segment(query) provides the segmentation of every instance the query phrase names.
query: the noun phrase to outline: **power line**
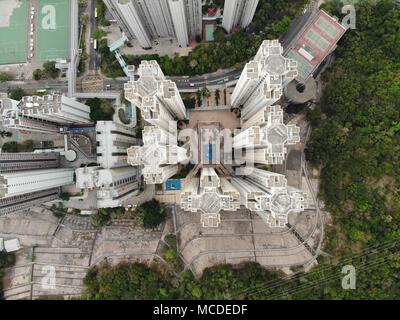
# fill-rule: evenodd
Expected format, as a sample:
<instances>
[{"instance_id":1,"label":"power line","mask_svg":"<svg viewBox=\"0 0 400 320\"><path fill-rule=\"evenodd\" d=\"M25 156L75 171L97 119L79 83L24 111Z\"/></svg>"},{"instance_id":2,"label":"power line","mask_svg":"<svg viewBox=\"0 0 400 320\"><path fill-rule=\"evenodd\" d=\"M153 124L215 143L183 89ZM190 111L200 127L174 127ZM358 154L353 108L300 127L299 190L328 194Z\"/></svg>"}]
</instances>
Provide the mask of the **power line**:
<instances>
[{"instance_id":1,"label":"power line","mask_svg":"<svg viewBox=\"0 0 400 320\"><path fill-rule=\"evenodd\" d=\"M343 256L340 261L337 262L333 265L324 265L320 267L318 271L322 272L328 269L332 269L337 267L337 265L346 263L347 260L352 259L361 258L369 255L374 253L373 250L380 250L387 249L396 245L396 243L400 241L400 238L383 243L364 248L362 251L354 255L350 254ZM237 293L233 296L231 296L231 299L236 299L242 296L247 295L252 295L254 290L255 292L268 286L270 288L275 288L280 285L285 284L289 280L295 280L300 277L306 275L304 272L300 271L292 275L290 275L280 279L272 280L262 285L253 287L254 288L249 288Z\"/></svg>"},{"instance_id":2,"label":"power line","mask_svg":"<svg viewBox=\"0 0 400 320\"><path fill-rule=\"evenodd\" d=\"M295 294L311 289L322 284L322 282L324 283L328 283L342 278L343 274L339 273L339 274L332 275L325 278L324 281L318 282L319 281L314 281L310 283L303 284L297 287L289 289L286 291L269 296L268 295L268 299L272 300L273 299L278 299L279 297L292 295ZM375 260L377 261L372 261L369 263L357 268L358 271L364 270L368 270L374 267L376 267L385 263L388 258L392 256L397 253L393 253L385 257L380 257ZM262 292L264 290L260 290L258 293Z\"/></svg>"}]
</instances>

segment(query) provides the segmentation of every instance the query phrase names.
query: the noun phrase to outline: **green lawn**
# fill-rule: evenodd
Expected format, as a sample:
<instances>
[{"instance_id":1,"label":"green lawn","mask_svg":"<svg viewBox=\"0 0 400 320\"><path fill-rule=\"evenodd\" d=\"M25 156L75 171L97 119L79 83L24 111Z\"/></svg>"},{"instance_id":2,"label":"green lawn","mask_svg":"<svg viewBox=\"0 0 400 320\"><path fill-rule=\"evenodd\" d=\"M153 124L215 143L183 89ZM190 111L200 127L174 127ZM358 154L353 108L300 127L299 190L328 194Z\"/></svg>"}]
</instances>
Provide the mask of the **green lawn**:
<instances>
[{"instance_id":1,"label":"green lawn","mask_svg":"<svg viewBox=\"0 0 400 320\"><path fill-rule=\"evenodd\" d=\"M54 60L58 58L65 59L69 58L69 42L70 22L70 18L69 14L70 10L70 0L39 0L38 30L37 35L37 56L41 61Z\"/></svg>"},{"instance_id":2,"label":"green lawn","mask_svg":"<svg viewBox=\"0 0 400 320\"><path fill-rule=\"evenodd\" d=\"M11 64L22 63L26 62L26 53L27 31L27 1L20 1L20 6L14 10L10 19L10 25L6 27L0 27L0 64Z\"/></svg>"}]
</instances>

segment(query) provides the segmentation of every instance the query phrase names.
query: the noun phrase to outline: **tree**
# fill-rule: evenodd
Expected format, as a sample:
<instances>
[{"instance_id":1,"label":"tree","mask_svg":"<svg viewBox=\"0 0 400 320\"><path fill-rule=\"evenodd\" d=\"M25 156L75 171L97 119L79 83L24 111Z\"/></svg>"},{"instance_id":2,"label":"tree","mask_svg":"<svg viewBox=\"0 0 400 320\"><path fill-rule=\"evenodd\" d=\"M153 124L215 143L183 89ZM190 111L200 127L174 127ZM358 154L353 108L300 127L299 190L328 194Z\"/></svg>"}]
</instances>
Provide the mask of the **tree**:
<instances>
[{"instance_id":1,"label":"tree","mask_svg":"<svg viewBox=\"0 0 400 320\"><path fill-rule=\"evenodd\" d=\"M111 220L111 213L110 215L111 210L106 208L101 208L97 211L99 212L96 214L91 215L91 222L94 226L98 227L102 227L108 224Z\"/></svg>"},{"instance_id":2,"label":"tree","mask_svg":"<svg viewBox=\"0 0 400 320\"><path fill-rule=\"evenodd\" d=\"M5 72L0 72L0 83L13 80L14 78L14 77L11 73Z\"/></svg>"},{"instance_id":3,"label":"tree","mask_svg":"<svg viewBox=\"0 0 400 320\"><path fill-rule=\"evenodd\" d=\"M220 97L220 91L218 88L215 92L215 99L216 105L219 105Z\"/></svg>"},{"instance_id":4,"label":"tree","mask_svg":"<svg viewBox=\"0 0 400 320\"><path fill-rule=\"evenodd\" d=\"M79 0L79 6L86 7L87 5L87 1L89 0Z\"/></svg>"},{"instance_id":5,"label":"tree","mask_svg":"<svg viewBox=\"0 0 400 320\"><path fill-rule=\"evenodd\" d=\"M225 41L225 32L223 28L219 27L217 27L214 31L214 37L215 41L222 43Z\"/></svg>"},{"instance_id":6,"label":"tree","mask_svg":"<svg viewBox=\"0 0 400 320\"><path fill-rule=\"evenodd\" d=\"M64 201L69 201L70 197L69 193L65 193L64 192L60 193L60 199Z\"/></svg>"},{"instance_id":7,"label":"tree","mask_svg":"<svg viewBox=\"0 0 400 320\"><path fill-rule=\"evenodd\" d=\"M108 34L107 33L105 30L101 29L96 29L93 33L93 38L97 40L99 40Z\"/></svg>"},{"instance_id":8,"label":"tree","mask_svg":"<svg viewBox=\"0 0 400 320\"><path fill-rule=\"evenodd\" d=\"M90 108L90 117L93 121L97 122L98 121L103 121L112 120L115 110L110 104L110 102L105 99L95 98L91 98L86 100L86 106L87 104Z\"/></svg>"},{"instance_id":9,"label":"tree","mask_svg":"<svg viewBox=\"0 0 400 320\"><path fill-rule=\"evenodd\" d=\"M1 150L2 152L7 153L14 153L18 152L18 146L17 142L13 141L9 142L7 142L2 145Z\"/></svg>"},{"instance_id":10,"label":"tree","mask_svg":"<svg viewBox=\"0 0 400 320\"><path fill-rule=\"evenodd\" d=\"M198 107L201 107L202 103L202 92L199 88L196 93L196 98Z\"/></svg>"},{"instance_id":11,"label":"tree","mask_svg":"<svg viewBox=\"0 0 400 320\"><path fill-rule=\"evenodd\" d=\"M83 26L86 26L88 24L89 20L89 17L86 13L85 15L81 15L80 17L80 21Z\"/></svg>"},{"instance_id":12,"label":"tree","mask_svg":"<svg viewBox=\"0 0 400 320\"><path fill-rule=\"evenodd\" d=\"M103 1L101 0L94 0L96 1L96 5L98 18L99 24L103 26L108 26L110 25L110 21L108 21L105 17L106 7Z\"/></svg>"},{"instance_id":13,"label":"tree","mask_svg":"<svg viewBox=\"0 0 400 320\"><path fill-rule=\"evenodd\" d=\"M195 108L196 102L196 98L190 97L186 98L184 98L183 101L186 108L191 109Z\"/></svg>"},{"instance_id":14,"label":"tree","mask_svg":"<svg viewBox=\"0 0 400 320\"><path fill-rule=\"evenodd\" d=\"M33 150L33 141L31 140L26 140L22 142L20 142L12 141L4 143L2 146L2 152L12 153L21 152L32 152Z\"/></svg>"},{"instance_id":15,"label":"tree","mask_svg":"<svg viewBox=\"0 0 400 320\"><path fill-rule=\"evenodd\" d=\"M42 79L42 78L44 75L43 71L40 69L35 69L33 72L33 77L35 80L39 80Z\"/></svg>"},{"instance_id":16,"label":"tree","mask_svg":"<svg viewBox=\"0 0 400 320\"><path fill-rule=\"evenodd\" d=\"M18 87L19 88L9 88L8 92L8 96L12 99L19 101L23 98L22 97L27 95L25 91L22 89Z\"/></svg>"},{"instance_id":17,"label":"tree","mask_svg":"<svg viewBox=\"0 0 400 320\"><path fill-rule=\"evenodd\" d=\"M48 61L43 64L43 71L49 78L53 78L54 79L58 77L60 71L55 67L56 63L55 61Z\"/></svg>"},{"instance_id":18,"label":"tree","mask_svg":"<svg viewBox=\"0 0 400 320\"><path fill-rule=\"evenodd\" d=\"M142 264L136 263L130 264L126 263L122 263L114 267L105 263L98 266L91 268L84 280L85 290L82 298L101 300L148 300L171 299L172 289L162 275L155 269Z\"/></svg>"},{"instance_id":19,"label":"tree","mask_svg":"<svg viewBox=\"0 0 400 320\"><path fill-rule=\"evenodd\" d=\"M205 98L207 98L211 96L210 90L206 87L204 87L201 91L202 96Z\"/></svg>"},{"instance_id":20,"label":"tree","mask_svg":"<svg viewBox=\"0 0 400 320\"><path fill-rule=\"evenodd\" d=\"M171 248L166 250L165 249L164 256L166 260L171 262L177 259L177 253L175 249Z\"/></svg>"},{"instance_id":21,"label":"tree","mask_svg":"<svg viewBox=\"0 0 400 320\"><path fill-rule=\"evenodd\" d=\"M145 228L154 228L160 225L165 220L166 216L164 209L161 206L159 202L154 199L151 199L153 200L144 203L139 206L135 209L135 215L139 216L141 220L141 222Z\"/></svg>"}]
</instances>

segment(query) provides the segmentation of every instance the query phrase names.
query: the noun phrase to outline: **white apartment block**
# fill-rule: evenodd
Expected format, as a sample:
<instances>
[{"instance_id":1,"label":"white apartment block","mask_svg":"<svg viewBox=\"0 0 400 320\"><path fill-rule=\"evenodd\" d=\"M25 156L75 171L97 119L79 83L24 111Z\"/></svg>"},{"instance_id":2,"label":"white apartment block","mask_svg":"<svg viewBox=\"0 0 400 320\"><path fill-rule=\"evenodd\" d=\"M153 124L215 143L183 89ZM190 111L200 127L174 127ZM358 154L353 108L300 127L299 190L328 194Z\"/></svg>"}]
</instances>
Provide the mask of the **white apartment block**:
<instances>
[{"instance_id":1,"label":"white apartment block","mask_svg":"<svg viewBox=\"0 0 400 320\"><path fill-rule=\"evenodd\" d=\"M232 31L233 28L237 26L242 26L240 27L245 28L250 24L253 19L259 0L226 0L224 6L223 19L222 26L228 33Z\"/></svg>"},{"instance_id":2,"label":"white apartment block","mask_svg":"<svg viewBox=\"0 0 400 320\"><path fill-rule=\"evenodd\" d=\"M194 37L202 34L202 0L184 0L185 7L186 13L186 18L187 20L189 37L194 39Z\"/></svg>"},{"instance_id":3,"label":"white apartment block","mask_svg":"<svg viewBox=\"0 0 400 320\"><path fill-rule=\"evenodd\" d=\"M218 227L220 223L220 210L235 211L240 208L240 194L227 178L223 177L218 177L214 169L210 167L202 168L202 169L200 178L192 178L182 190L181 195L181 208L186 211L201 213L201 223L203 227Z\"/></svg>"},{"instance_id":4,"label":"white apartment block","mask_svg":"<svg viewBox=\"0 0 400 320\"><path fill-rule=\"evenodd\" d=\"M150 48L153 46L151 37L150 32L146 27L139 11L136 4L133 0L103 0L113 16L117 20L118 24L124 32L128 38L133 39L137 39L141 47L146 48Z\"/></svg>"},{"instance_id":5,"label":"white apartment block","mask_svg":"<svg viewBox=\"0 0 400 320\"><path fill-rule=\"evenodd\" d=\"M126 201L138 193L140 180L140 173L137 168L129 167L124 167L109 169L103 169L100 166L90 167L79 168L75 170L76 180L76 187L78 188L90 190L97 190L97 208L111 208L115 207L126 206Z\"/></svg>"},{"instance_id":6,"label":"white apartment block","mask_svg":"<svg viewBox=\"0 0 400 320\"><path fill-rule=\"evenodd\" d=\"M182 48L188 46L189 42L188 23L186 17L184 0L170 0L168 1L171 13L171 16L175 30L175 34L179 44Z\"/></svg>"},{"instance_id":7,"label":"white apartment block","mask_svg":"<svg viewBox=\"0 0 400 320\"><path fill-rule=\"evenodd\" d=\"M288 214L292 212L302 212L307 206L307 200L306 193L293 187L287 186L287 180L283 175L255 168L237 168L236 175L232 180L232 184L240 193L241 204L251 211L256 212L268 224L273 227L284 227L288 221Z\"/></svg>"},{"instance_id":8,"label":"white apartment block","mask_svg":"<svg viewBox=\"0 0 400 320\"><path fill-rule=\"evenodd\" d=\"M43 133L58 133L60 129L58 125L54 123L45 120L41 120L22 115L18 106L18 101L6 98L0 100L0 121L5 128L20 130L24 130Z\"/></svg>"},{"instance_id":9,"label":"white apartment block","mask_svg":"<svg viewBox=\"0 0 400 320\"><path fill-rule=\"evenodd\" d=\"M246 148L246 153L244 158L247 162L265 164L283 164L287 151L286 145L294 145L300 141L300 128L295 125L285 125L283 122L283 111L281 107L277 105L264 107L251 118L243 124L241 133L237 134L234 138L233 148L238 149Z\"/></svg>"},{"instance_id":10,"label":"white apartment block","mask_svg":"<svg viewBox=\"0 0 400 320\"><path fill-rule=\"evenodd\" d=\"M106 169L111 168L127 166L127 149L133 145L137 145L137 139L136 139L132 128L110 121L98 121L96 125L97 156L97 163L102 167Z\"/></svg>"},{"instance_id":11,"label":"white apartment block","mask_svg":"<svg viewBox=\"0 0 400 320\"><path fill-rule=\"evenodd\" d=\"M0 216L19 211L28 209L32 207L37 206L50 201L55 200L59 198L60 188L51 188L53 189L48 189L40 191L33 192L27 193L21 195L13 196L2 198L0 198Z\"/></svg>"},{"instance_id":12,"label":"white apartment block","mask_svg":"<svg viewBox=\"0 0 400 320\"><path fill-rule=\"evenodd\" d=\"M0 173L9 172L24 171L29 170L55 168L59 167L60 163L60 154L56 152L51 152L49 153L0 153Z\"/></svg>"},{"instance_id":13,"label":"white apartment block","mask_svg":"<svg viewBox=\"0 0 400 320\"><path fill-rule=\"evenodd\" d=\"M125 94L125 98L139 108L142 112L143 118L152 125L158 126L168 131L171 121L175 119L184 120L187 116L186 109L183 103L182 99L175 83L166 79L160 67L156 61L142 61L138 69L139 79L130 81L124 85Z\"/></svg>"},{"instance_id":14,"label":"white apartment block","mask_svg":"<svg viewBox=\"0 0 400 320\"><path fill-rule=\"evenodd\" d=\"M59 124L87 124L92 122L90 118L90 107L83 104L71 98L64 96L55 94L53 95L46 95L42 97L36 96L24 96L18 105L19 111L22 116L51 122Z\"/></svg>"},{"instance_id":15,"label":"white apartment block","mask_svg":"<svg viewBox=\"0 0 400 320\"><path fill-rule=\"evenodd\" d=\"M0 174L0 198L5 197L9 197L23 195L29 193L36 192L48 189L74 184L74 170L71 168L59 168L55 169L49 169L4 173Z\"/></svg>"},{"instance_id":16,"label":"white apartment block","mask_svg":"<svg viewBox=\"0 0 400 320\"><path fill-rule=\"evenodd\" d=\"M189 39L201 34L202 19L201 0L104 0L104 2L122 29L129 39L137 39L141 47L150 49L153 45L153 40L160 38L168 38L173 37L177 38L179 45L183 47L188 45Z\"/></svg>"},{"instance_id":17,"label":"white apartment block","mask_svg":"<svg viewBox=\"0 0 400 320\"><path fill-rule=\"evenodd\" d=\"M17 114L15 117L11 117L3 118L2 122L4 127L6 128L19 130L23 130L35 132L46 133L59 133L60 129L58 125L45 121L34 119L28 117L22 116Z\"/></svg>"},{"instance_id":18,"label":"white apartment block","mask_svg":"<svg viewBox=\"0 0 400 320\"><path fill-rule=\"evenodd\" d=\"M254 59L248 63L246 65L232 94L232 107L242 108L242 118L246 120L259 111L263 107L273 104L281 98L284 86L292 80L297 74L297 64L294 60L288 59L283 57L283 49L278 40L265 40L260 47Z\"/></svg>"},{"instance_id":19,"label":"white apartment block","mask_svg":"<svg viewBox=\"0 0 400 320\"><path fill-rule=\"evenodd\" d=\"M128 158L127 160L130 165L135 166L142 166L142 174L146 183L149 184L157 184L164 183L169 178L178 172L178 164L188 160L187 153L187 149L177 146L177 139L176 135L170 133L158 127L152 126L145 126L143 132L143 146L132 146L127 150Z\"/></svg>"}]
</instances>

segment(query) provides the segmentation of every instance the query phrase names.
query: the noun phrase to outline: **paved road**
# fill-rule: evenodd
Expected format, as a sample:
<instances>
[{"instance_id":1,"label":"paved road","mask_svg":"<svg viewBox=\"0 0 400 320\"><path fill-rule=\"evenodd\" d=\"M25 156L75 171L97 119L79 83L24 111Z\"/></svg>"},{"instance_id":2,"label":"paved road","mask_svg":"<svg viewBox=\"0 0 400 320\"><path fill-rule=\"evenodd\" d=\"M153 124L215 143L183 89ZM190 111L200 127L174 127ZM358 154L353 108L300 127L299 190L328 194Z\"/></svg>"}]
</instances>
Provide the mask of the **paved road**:
<instances>
[{"instance_id":1,"label":"paved road","mask_svg":"<svg viewBox=\"0 0 400 320\"><path fill-rule=\"evenodd\" d=\"M179 90L187 91L190 90L196 91L206 86L226 85L224 83L229 83L237 80L240 75L242 71L242 67L241 69L230 70L224 73L212 74L200 76L190 77L184 77L186 76L178 77L166 77L175 82ZM107 85L111 85L112 90L122 90L124 84L130 79L126 78L110 79L106 80L105 83Z\"/></svg>"},{"instance_id":2,"label":"paved road","mask_svg":"<svg viewBox=\"0 0 400 320\"><path fill-rule=\"evenodd\" d=\"M95 1L89 1L89 21L90 27L89 25L90 33L90 40L91 38L89 49L89 70L97 70L99 64L98 63L98 56L96 51L94 48L94 43L92 43L93 39L93 34L98 27L97 20L95 17Z\"/></svg>"},{"instance_id":3,"label":"paved road","mask_svg":"<svg viewBox=\"0 0 400 320\"><path fill-rule=\"evenodd\" d=\"M192 90L193 92L206 86L215 86L220 84L222 85L238 80L236 78L240 76L242 69L241 67L240 69L230 70L224 73L213 74L193 77L166 77L176 83L179 90L186 91ZM0 91L6 92L9 87L19 87L26 90L35 90L46 89L67 92L68 84L66 80L51 80L35 81L13 81L0 84ZM104 81L105 85L111 85L111 90L122 90L124 85L128 80L128 78L120 78L116 79L108 79ZM96 59L92 60L96 62Z\"/></svg>"}]
</instances>

